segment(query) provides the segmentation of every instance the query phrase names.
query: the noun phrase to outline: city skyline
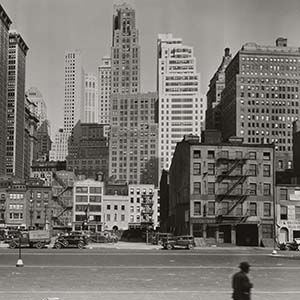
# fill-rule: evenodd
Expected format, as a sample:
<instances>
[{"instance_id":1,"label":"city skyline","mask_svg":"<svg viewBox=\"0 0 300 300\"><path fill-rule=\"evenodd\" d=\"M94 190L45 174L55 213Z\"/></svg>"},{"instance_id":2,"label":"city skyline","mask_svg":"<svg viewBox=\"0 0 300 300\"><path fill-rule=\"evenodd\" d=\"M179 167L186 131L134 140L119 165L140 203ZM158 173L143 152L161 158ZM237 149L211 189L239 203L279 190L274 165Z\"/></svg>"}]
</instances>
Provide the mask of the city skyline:
<instances>
[{"instance_id":1,"label":"city skyline","mask_svg":"<svg viewBox=\"0 0 300 300\"><path fill-rule=\"evenodd\" d=\"M141 49L141 92L156 91L156 44L159 33L171 33L175 36L182 39L193 48L201 78L201 88L203 95L207 92L209 82L221 60L224 48L229 47L233 57L245 42L253 42L266 45L272 45L277 37L287 37L289 46L300 46L300 38L292 28L300 28L300 22L298 17L300 10L300 3L295 0L289 0L283 4L278 0L262 2L256 1L240 1L234 0L222 1L202 1L190 0L186 1L172 0L160 1L156 0L122 1L95 0L83 1L78 0L46 1L29 0L25 2L18 0L2 0L1 3L12 21L11 29L16 29L22 36L29 47L26 65L26 90L32 86L37 87L43 95L48 107L48 119L50 119L52 137L63 123L64 85L64 52L78 49L82 50L84 71L96 73L103 56L110 55L113 5L125 2L132 6L136 12L136 21L139 34Z\"/></svg>"}]
</instances>

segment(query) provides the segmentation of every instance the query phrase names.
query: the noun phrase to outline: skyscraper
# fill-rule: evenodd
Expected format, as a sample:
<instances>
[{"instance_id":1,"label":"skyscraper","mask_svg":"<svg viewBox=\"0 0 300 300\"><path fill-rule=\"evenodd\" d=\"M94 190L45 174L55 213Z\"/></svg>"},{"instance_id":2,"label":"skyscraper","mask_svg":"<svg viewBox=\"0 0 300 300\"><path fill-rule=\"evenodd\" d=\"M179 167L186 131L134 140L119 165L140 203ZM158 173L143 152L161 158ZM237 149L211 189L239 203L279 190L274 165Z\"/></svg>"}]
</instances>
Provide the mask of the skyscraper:
<instances>
[{"instance_id":1,"label":"skyscraper","mask_svg":"<svg viewBox=\"0 0 300 300\"><path fill-rule=\"evenodd\" d=\"M77 122L80 118L80 113L83 109L84 89L84 71L83 71L81 54L79 50L68 52L65 55L65 88L64 111L64 132L70 133Z\"/></svg>"},{"instance_id":2,"label":"skyscraper","mask_svg":"<svg viewBox=\"0 0 300 300\"><path fill-rule=\"evenodd\" d=\"M125 93L136 93L140 92L140 51L138 30L136 29L135 18L135 10L126 4L124 4L115 6L115 12L113 16L113 38L111 50L111 91L113 94L118 93L122 94Z\"/></svg>"},{"instance_id":3,"label":"skyscraper","mask_svg":"<svg viewBox=\"0 0 300 300\"><path fill-rule=\"evenodd\" d=\"M9 176L14 176L20 178L24 178L24 141L25 119L25 64L28 47L20 34L14 31L9 31L8 70L8 91L7 114L7 132L6 155L6 174Z\"/></svg>"},{"instance_id":4,"label":"skyscraper","mask_svg":"<svg viewBox=\"0 0 300 300\"><path fill-rule=\"evenodd\" d=\"M103 57L101 66L99 66L98 71L98 95L99 101L98 100L99 111L99 117L98 119L100 124L108 124L109 122L109 103L111 91L111 58L109 57Z\"/></svg>"},{"instance_id":5,"label":"skyscraper","mask_svg":"<svg viewBox=\"0 0 300 300\"><path fill-rule=\"evenodd\" d=\"M47 106L44 100L42 93L35 87L32 87L26 91L26 94L29 100L35 104L35 110L34 112L37 117L38 117L39 121L39 127L46 119L47 121Z\"/></svg>"},{"instance_id":6,"label":"skyscraper","mask_svg":"<svg viewBox=\"0 0 300 300\"><path fill-rule=\"evenodd\" d=\"M173 38L172 34L160 34L157 43L157 86L159 103L158 108L159 137L158 142L159 168L159 178L163 169L168 170L171 164L172 158L177 142L181 141L185 134L194 134L200 136L201 131L204 127L205 102L200 91L200 75L196 70L196 60L193 54L193 48L182 44L182 40L178 38Z\"/></svg>"},{"instance_id":7,"label":"skyscraper","mask_svg":"<svg viewBox=\"0 0 300 300\"><path fill-rule=\"evenodd\" d=\"M7 82L8 78L7 75L8 53L9 33L9 28L12 22L1 5L0 3L0 65L1 66L0 71L0 176L5 175L6 171L5 159L6 147L6 139L7 117L6 113L7 105Z\"/></svg>"},{"instance_id":8,"label":"skyscraper","mask_svg":"<svg viewBox=\"0 0 300 300\"><path fill-rule=\"evenodd\" d=\"M221 100L222 126L221 126L223 138L226 140L231 136L243 137L245 143L255 144L266 143L275 143L275 157L277 170L291 168L293 159L292 154L292 122L299 119L300 113L299 109L300 53L299 47L287 47L287 39L283 38L277 38L275 46L269 46L259 45L255 43L247 43L243 45L227 67L225 74L225 88L222 94Z\"/></svg>"},{"instance_id":9,"label":"skyscraper","mask_svg":"<svg viewBox=\"0 0 300 300\"><path fill-rule=\"evenodd\" d=\"M64 126L56 133L55 137L50 153L50 160L64 160L68 154L68 139L74 126L83 115L84 107L84 71L82 65L81 54L79 50L74 50L76 51L65 52L64 71L64 79L65 84L64 97ZM63 145L59 143L64 143Z\"/></svg>"},{"instance_id":10,"label":"skyscraper","mask_svg":"<svg viewBox=\"0 0 300 300\"><path fill-rule=\"evenodd\" d=\"M98 106L98 83L96 75L92 73L86 73L85 75L84 96L84 102L83 106L82 117L79 119L84 123L98 123L98 119L99 115L98 114L99 109Z\"/></svg>"},{"instance_id":11,"label":"skyscraper","mask_svg":"<svg viewBox=\"0 0 300 300\"><path fill-rule=\"evenodd\" d=\"M216 129L221 130L221 112L220 105L218 105L221 101L221 96L222 92L225 87L225 71L232 58L229 48L225 48L224 55L221 63L218 69L210 81L209 87L209 91L207 93L207 106L205 122L205 129Z\"/></svg>"},{"instance_id":12,"label":"skyscraper","mask_svg":"<svg viewBox=\"0 0 300 300\"><path fill-rule=\"evenodd\" d=\"M157 169L156 163L157 153L157 123L155 123L155 112L157 97L157 93L142 93L138 94L113 94L111 97L111 125L109 157L109 167L110 175L115 179L137 184L142 182L142 176L148 167ZM152 183L157 184L154 177ZM154 173L150 171L149 173Z\"/></svg>"}]
</instances>

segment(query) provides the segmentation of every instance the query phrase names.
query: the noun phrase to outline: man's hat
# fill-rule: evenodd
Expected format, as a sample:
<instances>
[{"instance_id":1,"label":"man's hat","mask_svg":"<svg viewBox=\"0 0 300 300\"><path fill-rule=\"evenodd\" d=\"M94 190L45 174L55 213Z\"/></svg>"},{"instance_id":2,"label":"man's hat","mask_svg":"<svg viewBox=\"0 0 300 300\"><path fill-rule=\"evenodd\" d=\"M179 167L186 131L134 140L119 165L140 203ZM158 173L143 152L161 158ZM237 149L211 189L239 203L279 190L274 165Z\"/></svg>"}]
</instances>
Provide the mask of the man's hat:
<instances>
[{"instance_id":1,"label":"man's hat","mask_svg":"<svg viewBox=\"0 0 300 300\"><path fill-rule=\"evenodd\" d=\"M248 262L241 262L239 266L241 270L245 270L249 269L250 266Z\"/></svg>"}]
</instances>

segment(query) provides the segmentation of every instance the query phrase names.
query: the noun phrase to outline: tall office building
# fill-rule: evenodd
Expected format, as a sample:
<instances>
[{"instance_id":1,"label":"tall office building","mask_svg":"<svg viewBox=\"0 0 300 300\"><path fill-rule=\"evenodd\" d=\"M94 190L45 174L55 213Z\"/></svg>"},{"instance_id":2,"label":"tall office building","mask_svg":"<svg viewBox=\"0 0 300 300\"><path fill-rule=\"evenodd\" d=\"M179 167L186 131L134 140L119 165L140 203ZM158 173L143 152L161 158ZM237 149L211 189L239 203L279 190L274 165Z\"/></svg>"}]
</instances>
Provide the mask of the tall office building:
<instances>
[{"instance_id":1,"label":"tall office building","mask_svg":"<svg viewBox=\"0 0 300 300\"><path fill-rule=\"evenodd\" d=\"M111 91L113 94L117 93L121 94L126 93L136 93L140 92L140 51L138 30L136 29L135 18L135 10L126 4L114 6L115 11L113 18L113 38L111 50Z\"/></svg>"},{"instance_id":2,"label":"tall office building","mask_svg":"<svg viewBox=\"0 0 300 300\"><path fill-rule=\"evenodd\" d=\"M26 91L26 94L29 100L35 104L35 110L34 112L37 117L38 117L39 121L39 127L47 118L47 106L43 98L43 96L41 92L35 87L32 87Z\"/></svg>"},{"instance_id":3,"label":"tall office building","mask_svg":"<svg viewBox=\"0 0 300 300\"><path fill-rule=\"evenodd\" d=\"M157 123L155 123L155 107L157 100L157 93L142 93L140 94L116 94L111 96L111 128L109 148L110 155L109 160L109 166L110 176L117 180L122 180L131 183L141 183L141 179L143 174L147 168L155 168L155 164L157 156ZM156 182L154 177L152 183ZM152 173L150 169L148 173Z\"/></svg>"},{"instance_id":4,"label":"tall office building","mask_svg":"<svg viewBox=\"0 0 300 300\"><path fill-rule=\"evenodd\" d=\"M86 73L85 75L84 92L84 102L83 106L82 115L80 119L83 123L98 123L98 112L99 108L98 107L98 83L96 75L92 73Z\"/></svg>"},{"instance_id":5,"label":"tall office building","mask_svg":"<svg viewBox=\"0 0 300 300\"><path fill-rule=\"evenodd\" d=\"M219 104L221 100L221 96L222 92L225 87L225 71L232 58L229 48L225 48L225 52L221 63L216 72L210 81L209 88L207 95L207 106L205 122L205 129L216 129L221 130L221 109Z\"/></svg>"},{"instance_id":6,"label":"tall office building","mask_svg":"<svg viewBox=\"0 0 300 300\"><path fill-rule=\"evenodd\" d=\"M98 68L98 95L99 99L98 103L99 109L99 117L98 119L100 124L109 124L109 109L110 105L109 105L111 90L111 58L109 57L103 57L102 59L102 63Z\"/></svg>"},{"instance_id":7,"label":"tall office building","mask_svg":"<svg viewBox=\"0 0 300 300\"><path fill-rule=\"evenodd\" d=\"M173 38L172 34L160 34L157 43L157 87L159 100L158 109L159 136L158 143L159 165L158 171L160 176L163 169L169 170L177 142L181 141L184 135L193 134L200 136L201 132L204 127L205 102L200 92L200 75L196 70L196 60L193 54L193 48L182 44L182 39L177 38Z\"/></svg>"},{"instance_id":8,"label":"tall office building","mask_svg":"<svg viewBox=\"0 0 300 300\"><path fill-rule=\"evenodd\" d=\"M14 176L20 178L24 178L24 141L25 119L25 68L26 56L28 49L28 47L20 34L14 31L9 31L8 70L8 90L7 113L7 131L6 154L6 174L9 176Z\"/></svg>"},{"instance_id":9,"label":"tall office building","mask_svg":"<svg viewBox=\"0 0 300 300\"><path fill-rule=\"evenodd\" d=\"M74 50L76 51L65 52L64 69L64 81L65 85L64 96L64 126L56 133L55 137L50 153L50 160L64 160L68 154L68 138L70 135L72 130L82 115L84 104L84 72L82 64L81 54L79 50ZM59 144L61 143L66 143L63 145Z\"/></svg>"},{"instance_id":10,"label":"tall office building","mask_svg":"<svg viewBox=\"0 0 300 300\"><path fill-rule=\"evenodd\" d=\"M222 122L222 135L225 140L232 136L242 137L245 143L257 144L262 143L275 143L275 151L276 169L280 170L288 168L292 168L292 123L299 118L299 108L300 52L299 47L287 47L287 39L283 38L277 38L275 46L269 46L259 45L255 43L245 43L227 67L225 74L225 89L223 90L221 102Z\"/></svg>"},{"instance_id":11,"label":"tall office building","mask_svg":"<svg viewBox=\"0 0 300 300\"><path fill-rule=\"evenodd\" d=\"M0 64L1 68L0 69L0 176L5 175L6 171L5 159L6 147L6 136L7 118L6 114L7 106L7 79L8 81L7 72L8 55L9 33L9 28L12 22L1 5L0 3Z\"/></svg>"},{"instance_id":12,"label":"tall office building","mask_svg":"<svg viewBox=\"0 0 300 300\"><path fill-rule=\"evenodd\" d=\"M82 64L81 54L79 50L68 52L65 55L64 68L65 66L65 88L64 111L64 132L70 133L77 122L80 118L80 113L83 109L84 89L84 73L83 69Z\"/></svg>"}]
</instances>

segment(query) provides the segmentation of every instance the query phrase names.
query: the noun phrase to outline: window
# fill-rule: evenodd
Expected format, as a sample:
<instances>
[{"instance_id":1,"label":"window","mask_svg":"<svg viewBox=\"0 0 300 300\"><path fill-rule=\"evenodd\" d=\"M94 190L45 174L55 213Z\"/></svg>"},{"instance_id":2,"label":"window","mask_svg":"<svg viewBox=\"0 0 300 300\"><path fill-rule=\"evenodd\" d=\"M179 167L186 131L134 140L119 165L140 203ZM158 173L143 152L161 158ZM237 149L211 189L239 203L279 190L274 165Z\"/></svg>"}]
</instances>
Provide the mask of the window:
<instances>
[{"instance_id":1,"label":"window","mask_svg":"<svg viewBox=\"0 0 300 300\"><path fill-rule=\"evenodd\" d=\"M111 205L107 205L107 210L110 210L111 209Z\"/></svg>"},{"instance_id":2,"label":"window","mask_svg":"<svg viewBox=\"0 0 300 300\"><path fill-rule=\"evenodd\" d=\"M101 193L101 187L90 187L90 193L99 194Z\"/></svg>"},{"instance_id":3,"label":"window","mask_svg":"<svg viewBox=\"0 0 300 300\"><path fill-rule=\"evenodd\" d=\"M193 193L196 194L201 194L201 183L199 182L194 182L194 189Z\"/></svg>"},{"instance_id":4,"label":"window","mask_svg":"<svg viewBox=\"0 0 300 300\"><path fill-rule=\"evenodd\" d=\"M262 224L262 238L273 238L273 228L272 224Z\"/></svg>"},{"instance_id":5,"label":"window","mask_svg":"<svg viewBox=\"0 0 300 300\"><path fill-rule=\"evenodd\" d=\"M193 153L193 158L201 158L201 151L199 150L194 150Z\"/></svg>"},{"instance_id":6,"label":"window","mask_svg":"<svg viewBox=\"0 0 300 300\"><path fill-rule=\"evenodd\" d=\"M210 159L214 159L215 155L215 151L211 150L208 150L207 158Z\"/></svg>"},{"instance_id":7,"label":"window","mask_svg":"<svg viewBox=\"0 0 300 300\"><path fill-rule=\"evenodd\" d=\"M41 192L37 192L36 196L37 194L37 199L40 199L41 197Z\"/></svg>"},{"instance_id":8,"label":"window","mask_svg":"<svg viewBox=\"0 0 300 300\"><path fill-rule=\"evenodd\" d=\"M271 160L271 156L270 152L263 152L263 160Z\"/></svg>"},{"instance_id":9,"label":"window","mask_svg":"<svg viewBox=\"0 0 300 300\"><path fill-rule=\"evenodd\" d=\"M106 216L106 220L109 221L110 221L110 214L107 214Z\"/></svg>"},{"instance_id":10,"label":"window","mask_svg":"<svg viewBox=\"0 0 300 300\"><path fill-rule=\"evenodd\" d=\"M208 163L208 175L215 175L215 164L213 163Z\"/></svg>"},{"instance_id":11,"label":"window","mask_svg":"<svg viewBox=\"0 0 300 300\"><path fill-rule=\"evenodd\" d=\"M264 213L263 211L264 217L270 217L271 215L271 203L269 203L265 202L264 205Z\"/></svg>"},{"instance_id":12,"label":"window","mask_svg":"<svg viewBox=\"0 0 300 300\"><path fill-rule=\"evenodd\" d=\"M194 216L197 216L201 215L201 202L197 201L195 201L194 204Z\"/></svg>"},{"instance_id":13,"label":"window","mask_svg":"<svg viewBox=\"0 0 300 300\"><path fill-rule=\"evenodd\" d=\"M193 225L192 223L193 229L193 236L196 237L203 237L203 225L199 223L194 223Z\"/></svg>"},{"instance_id":14,"label":"window","mask_svg":"<svg viewBox=\"0 0 300 300\"><path fill-rule=\"evenodd\" d=\"M125 215L121 215L121 221L125 221Z\"/></svg>"},{"instance_id":15,"label":"window","mask_svg":"<svg viewBox=\"0 0 300 300\"><path fill-rule=\"evenodd\" d=\"M76 187L76 192L79 193L87 193L88 191L88 187Z\"/></svg>"},{"instance_id":16,"label":"window","mask_svg":"<svg viewBox=\"0 0 300 300\"><path fill-rule=\"evenodd\" d=\"M121 208L121 210L125 210L125 205L122 205Z\"/></svg>"},{"instance_id":17,"label":"window","mask_svg":"<svg viewBox=\"0 0 300 300\"><path fill-rule=\"evenodd\" d=\"M280 206L280 219L282 220L286 220L288 219L287 210L287 206Z\"/></svg>"},{"instance_id":18,"label":"window","mask_svg":"<svg viewBox=\"0 0 300 300\"><path fill-rule=\"evenodd\" d=\"M229 157L229 152L224 150L222 150L221 153L221 158L223 158L228 159Z\"/></svg>"},{"instance_id":19,"label":"window","mask_svg":"<svg viewBox=\"0 0 300 300\"><path fill-rule=\"evenodd\" d=\"M88 196L76 195L76 202L88 202Z\"/></svg>"},{"instance_id":20,"label":"window","mask_svg":"<svg viewBox=\"0 0 300 300\"><path fill-rule=\"evenodd\" d=\"M235 211L236 212L236 216L242 216L243 214L243 205L244 204L240 203L238 204L237 205Z\"/></svg>"},{"instance_id":21,"label":"window","mask_svg":"<svg viewBox=\"0 0 300 300\"><path fill-rule=\"evenodd\" d=\"M265 183L264 182L263 189L263 195L271 195L271 184Z\"/></svg>"},{"instance_id":22,"label":"window","mask_svg":"<svg viewBox=\"0 0 300 300\"><path fill-rule=\"evenodd\" d=\"M118 210L118 205L114 205L114 210Z\"/></svg>"},{"instance_id":23,"label":"window","mask_svg":"<svg viewBox=\"0 0 300 300\"><path fill-rule=\"evenodd\" d=\"M256 195L257 191L257 187L256 183L250 183L250 195Z\"/></svg>"},{"instance_id":24,"label":"window","mask_svg":"<svg viewBox=\"0 0 300 300\"><path fill-rule=\"evenodd\" d=\"M266 177L270 177L270 173L271 167L270 165L265 165L264 163L263 168L263 176Z\"/></svg>"},{"instance_id":25,"label":"window","mask_svg":"<svg viewBox=\"0 0 300 300\"><path fill-rule=\"evenodd\" d=\"M242 151L236 151L236 159L241 159L242 157Z\"/></svg>"},{"instance_id":26,"label":"window","mask_svg":"<svg viewBox=\"0 0 300 300\"><path fill-rule=\"evenodd\" d=\"M133 213L134 213L134 206L130 206L130 212Z\"/></svg>"},{"instance_id":27,"label":"window","mask_svg":"<svg viewBox=\"0 0 300 300\"><path fill-rule=\"evenodd\" d=\"M283 188L280 188L280 200L288 200L288 190Z\"/></svg>"},{"instance_id":28,"label":"window","mask_svg":"<svg viewBox=\"0 0 300 300\"><path fill-rule=\"evenodd\" d=\"M226 215L228 213L229 209L229 202L224 201L223 203L222 201L222 215Z\"/></svg>"},{"instance_id":29,"label":"window","mask_svg":"<svg viewBox=\"0 0 300 300\"><path fill-rule=\"evenodd\" d=\"M256 160L256 152L249 152L249 159L252 160Z\"/></svg>"},{"instance_id":30,"label":"window","mask_svg":"<svg viewBox=\"0 0 300 300\"><path fill-rule=\"evenodd\" d=\"M199 163L194 163L193 166L193 175L201 175L201 164Z\"/></svg>"},{"instance_id":31,"label":"window","mask_svg":"<svg viewBox=\"0 0 300 300\"><path fill-rule=\"evenodd\" d=\"M250 216L257 216L257 203L253 202L250 202Z\"/></svg>"},{"instance_id":32,"label":"window","mask_svg":"<svg viewBox=\"0 0 300 300\"><path fill-rule=\"evenodd\" d=\"M215 202L209 201L208 203L208 207L207 214L210 215L215 215Z\"/></svg>"},{"instance_id":33,"label":"window","mask_svg":"<svg viewBox=\"0 0 300 300\"><path fill-rule=\"evenodd\" d=\"M207 190L208 195L214 195L215 193L215 183L213 182L208 182L208 192Z\"/></svg>"},{"instance_id":34,"label":"window","mask_svg":"<svg viewBox=\"0 0 300 300\"><path fill-rule=\"evenodd\" d=\"M257 165L255 164L250 164L249 167L249 176L257 176Z\"/></svg>"},{"instance_id":35,"label":"window","mask_svg":"<svg viewBox=\"0 0 300 300\"><path fill-rule=\"evenodd\" d=\"M295 219L298 220L300 219L300 206L295 206Z\"/></svg>"},{"instance_id":36,"label":"window","mask_svg":"<svg viewBox=\"0 0 300 300\"><path fill-rule=\"evenodd\" d=\"M283 162L284 161L280 160L278 162L278 169L283 169Z\"/></svg>"},{"instance_id":37,"label":"window","mask_svg":"<svg viewBox=\"0 0 300 300\"><path fill-rule=\"evenodd\" d=\"M90 202L101 202L101 196L90 196Z\"/></svg>"}]
</instances>

